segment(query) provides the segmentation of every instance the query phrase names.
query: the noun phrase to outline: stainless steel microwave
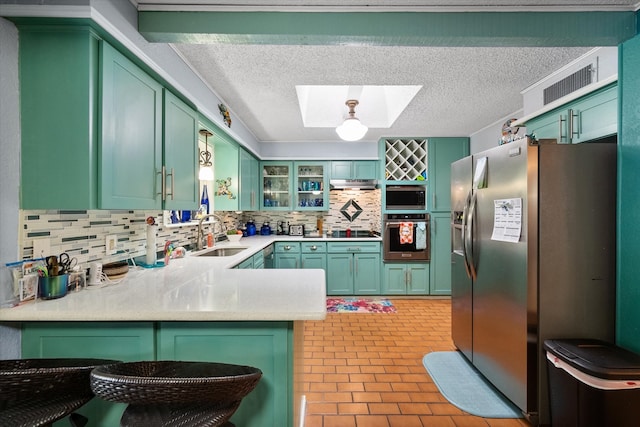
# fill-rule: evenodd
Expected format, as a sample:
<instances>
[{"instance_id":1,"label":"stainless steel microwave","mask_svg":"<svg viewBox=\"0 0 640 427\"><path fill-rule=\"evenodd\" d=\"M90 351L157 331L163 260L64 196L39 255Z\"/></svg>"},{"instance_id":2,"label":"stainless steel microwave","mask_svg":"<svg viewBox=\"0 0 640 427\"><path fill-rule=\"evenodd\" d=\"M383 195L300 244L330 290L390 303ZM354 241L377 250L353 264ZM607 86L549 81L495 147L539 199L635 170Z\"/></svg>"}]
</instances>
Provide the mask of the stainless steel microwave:
<instances>
[{"instance_id":1,"label":"stainless steel microwave","mask_svg":"<svg viewBox=\"0 0 640 427\"><path fill-rule=\"evenodd\" d=\"M386 197L385 206L386 210L426 210L426 185L392 185L390 186L386 186Z\"/></svg>"}]
</instances>

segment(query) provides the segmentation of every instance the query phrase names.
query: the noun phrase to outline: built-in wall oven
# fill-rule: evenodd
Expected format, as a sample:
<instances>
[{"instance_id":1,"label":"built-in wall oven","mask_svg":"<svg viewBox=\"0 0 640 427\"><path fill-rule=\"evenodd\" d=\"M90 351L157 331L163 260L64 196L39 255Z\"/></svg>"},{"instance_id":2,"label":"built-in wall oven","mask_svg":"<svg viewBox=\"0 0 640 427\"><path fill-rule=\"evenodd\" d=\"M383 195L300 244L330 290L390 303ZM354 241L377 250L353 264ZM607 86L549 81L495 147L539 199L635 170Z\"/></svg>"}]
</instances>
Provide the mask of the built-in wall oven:
<instances>
[{"instance_id":1,"label":"built-in wall oven","mask_svg":"<svg viewBox=\"0 0 640 427\"><path fill-rule=\"evenodd\" d=\"M383 238L384 254L383 256L385 261L430 261L430 215L426 213L394 213L384 215L383 226Z\"/></svg>"}]
</instances>

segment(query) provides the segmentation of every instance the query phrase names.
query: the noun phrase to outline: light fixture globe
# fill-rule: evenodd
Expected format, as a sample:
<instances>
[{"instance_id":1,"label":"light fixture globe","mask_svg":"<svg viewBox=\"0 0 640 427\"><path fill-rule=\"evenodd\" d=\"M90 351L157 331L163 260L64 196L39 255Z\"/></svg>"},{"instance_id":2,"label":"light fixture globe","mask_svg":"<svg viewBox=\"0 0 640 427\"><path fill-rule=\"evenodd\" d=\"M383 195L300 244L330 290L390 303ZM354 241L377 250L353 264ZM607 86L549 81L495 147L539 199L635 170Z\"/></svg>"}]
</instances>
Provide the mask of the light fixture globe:
<instances>
[{"instance_id":1,"label":"light fixture globe","mask_svg":"<svg viewBox=\"0 0 640 427\"><path fill-rule=\"evenodd\" d=\"M349 108L349 116L341 125L336 128L336 131L340 138L346 141L357 141L364 137L369 128L362 124L359 119L355 117L355 113L354 108L360 103L356 100L349 100L345 103Z\"/></svg>"}]
</instances>

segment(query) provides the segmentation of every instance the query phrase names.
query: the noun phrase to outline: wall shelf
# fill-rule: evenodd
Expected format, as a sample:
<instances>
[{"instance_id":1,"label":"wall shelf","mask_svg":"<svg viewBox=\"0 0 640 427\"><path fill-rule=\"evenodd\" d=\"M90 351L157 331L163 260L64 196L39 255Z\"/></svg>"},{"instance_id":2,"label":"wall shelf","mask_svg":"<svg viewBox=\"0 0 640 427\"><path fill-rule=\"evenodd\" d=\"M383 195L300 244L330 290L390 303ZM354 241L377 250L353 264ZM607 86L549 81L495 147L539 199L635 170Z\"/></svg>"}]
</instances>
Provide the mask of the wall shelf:
<instances>
[{"instance_id":1,"label":"wall shelf","mask_svg":"<svg viewBox=\"0 0 640 427\"><path fill-rule=\"evenodd\" d=\"M386 180L397 181L409 180L410 181L417 180L419 176L426 180L427 176L427 138L423 139L389 139L385 140L385 176Z\"/></svg>"}]
</instances>

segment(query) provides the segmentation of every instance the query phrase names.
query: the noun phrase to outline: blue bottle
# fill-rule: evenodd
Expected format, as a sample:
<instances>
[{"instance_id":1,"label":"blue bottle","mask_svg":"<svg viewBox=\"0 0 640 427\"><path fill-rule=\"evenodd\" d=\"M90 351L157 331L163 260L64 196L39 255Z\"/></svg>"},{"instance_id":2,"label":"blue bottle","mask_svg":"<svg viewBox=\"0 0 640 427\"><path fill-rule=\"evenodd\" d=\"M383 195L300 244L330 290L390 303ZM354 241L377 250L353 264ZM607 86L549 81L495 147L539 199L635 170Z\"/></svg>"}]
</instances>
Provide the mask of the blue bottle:
<instances>
[{"instance_id":1,"label":"blue bottle","mask_svg":"<svg viewBox=\"0 0 640 427\"><path fill-rule=\"evenodd\" d=\"M209 200L207 188L207 184L203 185L203 190L200 203L201 204L201 208L204 207L203 211L205 212L203 213L209 214Z\"/></svg>"}]
</instances>

